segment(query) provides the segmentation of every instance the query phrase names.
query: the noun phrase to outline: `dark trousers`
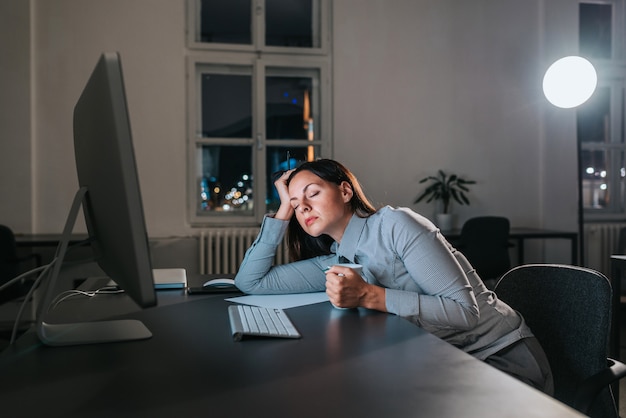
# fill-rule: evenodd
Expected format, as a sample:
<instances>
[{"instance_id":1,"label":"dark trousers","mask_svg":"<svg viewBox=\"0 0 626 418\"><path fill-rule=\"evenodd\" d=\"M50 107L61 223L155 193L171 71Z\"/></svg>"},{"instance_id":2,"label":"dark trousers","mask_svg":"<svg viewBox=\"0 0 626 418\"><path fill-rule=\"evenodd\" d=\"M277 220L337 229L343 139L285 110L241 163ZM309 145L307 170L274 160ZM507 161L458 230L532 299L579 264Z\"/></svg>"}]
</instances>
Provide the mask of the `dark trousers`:
<instances>
[{"instance_id":1,"label":"dark trousers","mask_svg":"<svg viewBox=\"0 0 626 418\"><path fill-rule=\"evenodd\" d=\"M522 381L551 396L554 394L554 384L552 374L548 360L538 340L534 337L529 337L520 340L501 350L485 359L486 363Z\"/></svg>"}]
</instances>

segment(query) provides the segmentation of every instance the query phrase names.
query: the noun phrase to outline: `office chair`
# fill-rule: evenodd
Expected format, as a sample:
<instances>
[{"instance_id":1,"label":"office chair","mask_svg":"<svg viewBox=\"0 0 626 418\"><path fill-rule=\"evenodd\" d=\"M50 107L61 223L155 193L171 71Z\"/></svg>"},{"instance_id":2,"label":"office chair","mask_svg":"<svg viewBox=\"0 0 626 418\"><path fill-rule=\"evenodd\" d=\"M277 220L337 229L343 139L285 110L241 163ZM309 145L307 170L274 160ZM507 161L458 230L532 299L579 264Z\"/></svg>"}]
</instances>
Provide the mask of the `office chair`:
<instances>
[{"instance_id":1,"label":"office chair","mask_svg":"<svg viewBox=\"0 0 626 418\"><path fill-rule=\"evenodd\" d=\"M622 227L619 232L617 248L614 254L617 254L626 255L626 227Z\"/></svg>"},{"instance_id":2,"label":"office chair","mask_svg":"<svg viewBox=\"0 0 626 418\"><path fill-rule=\"evenodd\" d=\"M601 273L583 267L553 264L528 264L513 268L500 279L494 289L497 296L521 314L541 344L548 358L554 376L555 398L591 417L619 417L611 386L626 374L626 364L607 357L610 328L612 290L609 280Z\"/></svg>"},{"instance_id":3,"label":"office chair","mask_svg":"<svg viewBox=\"0 0 626 418\"><path fill-rule=\"evenodd\" d=\"M510 245L509 241L510 223L507 218L498 216L482 216L468 219L463 225L456 248L464 254L488 288L492 289L499 278L512 267L509 252Z\"/></svg>"},{"instance_id":4,"label":"office chair","mask_svg":"<svg viewBox=\"0 0 626 418\"><path fill-rule=\"evenodd\" d=\"M618 238L617 249L612 253L618 255L626 255L626 227L621 227L619 233ZM622 277L621 282L621 287L622 291L620 297L622 303L626 302L625 296L626 284L626 278Z\"/></svg>"},{"instance_id":5,"label":"office chair","mask_svg":"<svg viewBox=\"0 0 626 418\"><path fill-rule=\"evenodd\" d=\"M41 265L41 256L35 253L24 256L18 256L16 240L13 231L8 227L4 225L0 225L0 286L19 275L24 269L20 268L22 264L30 260L35 260L36 267ZM20 296L22 292L22 284L18 283L0 292L0 304Z\"/></svg>"}]
</instances>

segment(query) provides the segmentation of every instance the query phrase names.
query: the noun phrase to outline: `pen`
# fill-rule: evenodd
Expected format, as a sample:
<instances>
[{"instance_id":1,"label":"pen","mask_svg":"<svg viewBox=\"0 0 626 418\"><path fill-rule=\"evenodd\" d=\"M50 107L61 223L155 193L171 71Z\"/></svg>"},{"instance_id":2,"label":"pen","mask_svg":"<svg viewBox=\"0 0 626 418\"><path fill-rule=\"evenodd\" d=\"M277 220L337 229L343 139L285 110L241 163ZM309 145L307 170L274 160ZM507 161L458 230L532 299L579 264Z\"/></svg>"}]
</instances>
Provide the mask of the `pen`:
<instances>
[{"instance_id":1,"label":"pen","mask_svg":"<svg viewBox=\"0 0 626 418\"><path fill-rule=\"evenodd\" d=\"M291 152L287 151L287 166L289 171L291 169L290 164L290 153Z\"/></svg>"}]
</instances>

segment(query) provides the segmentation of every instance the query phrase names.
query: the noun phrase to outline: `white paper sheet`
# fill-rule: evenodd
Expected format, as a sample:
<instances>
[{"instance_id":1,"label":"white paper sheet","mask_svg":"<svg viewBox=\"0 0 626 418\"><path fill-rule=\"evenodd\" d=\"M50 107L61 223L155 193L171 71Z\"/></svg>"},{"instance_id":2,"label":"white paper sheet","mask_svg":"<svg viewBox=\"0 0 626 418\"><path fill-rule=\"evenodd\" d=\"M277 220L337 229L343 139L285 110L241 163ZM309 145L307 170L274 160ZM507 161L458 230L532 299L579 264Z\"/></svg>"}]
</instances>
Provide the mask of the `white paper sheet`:
<instances>
[{"instance_id":1,"label":"white paper sheet","mask_svg":"<svg viewBox=\"0 0 626 418\"><path fill-rule=\"evenodd\" d=\"M274 295L249 295L224 299L236 303L258 306L268 308L273 308L284 309L318 303L324 302L329 300L325 292L319 292L315 293L292 294Z\"/></svg>"}]
</instances>

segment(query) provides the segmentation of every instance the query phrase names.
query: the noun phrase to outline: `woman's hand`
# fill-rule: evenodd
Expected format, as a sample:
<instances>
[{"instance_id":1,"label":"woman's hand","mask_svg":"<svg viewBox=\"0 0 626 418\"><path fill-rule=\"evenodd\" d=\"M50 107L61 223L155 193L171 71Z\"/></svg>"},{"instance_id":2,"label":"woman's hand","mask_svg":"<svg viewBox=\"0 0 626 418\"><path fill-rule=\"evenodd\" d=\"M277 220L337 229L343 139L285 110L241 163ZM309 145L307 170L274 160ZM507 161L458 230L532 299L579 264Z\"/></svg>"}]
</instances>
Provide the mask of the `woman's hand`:
<instances>
[{"instance_id":1,"label":"woman's hand","mask_svg":"<svg viewBox=\"0 0 626 418\"><path fill-rule=\"evenodd\" d=\"M290 175L295 169L291 169L284 172L274 183L280 199L280 205L278 210L275 215L275 219L290 220L294 213L294 210L291 204L288 190L287 181Z\"/></svg>"},{"instance_id":2,"label":"woman's hand","mask_svg":"<svg viewBox=\"0 0 626 418\"><path fill-rule=\"evenodd\" d=\"M343 308L348 308L363 307L386 312L385 299L385 289L381 287L367 283L356 271L350 268L341 266L332 266L326 272L326 292L331 303L335 306Z\"/></svg>"}]
</instances>

